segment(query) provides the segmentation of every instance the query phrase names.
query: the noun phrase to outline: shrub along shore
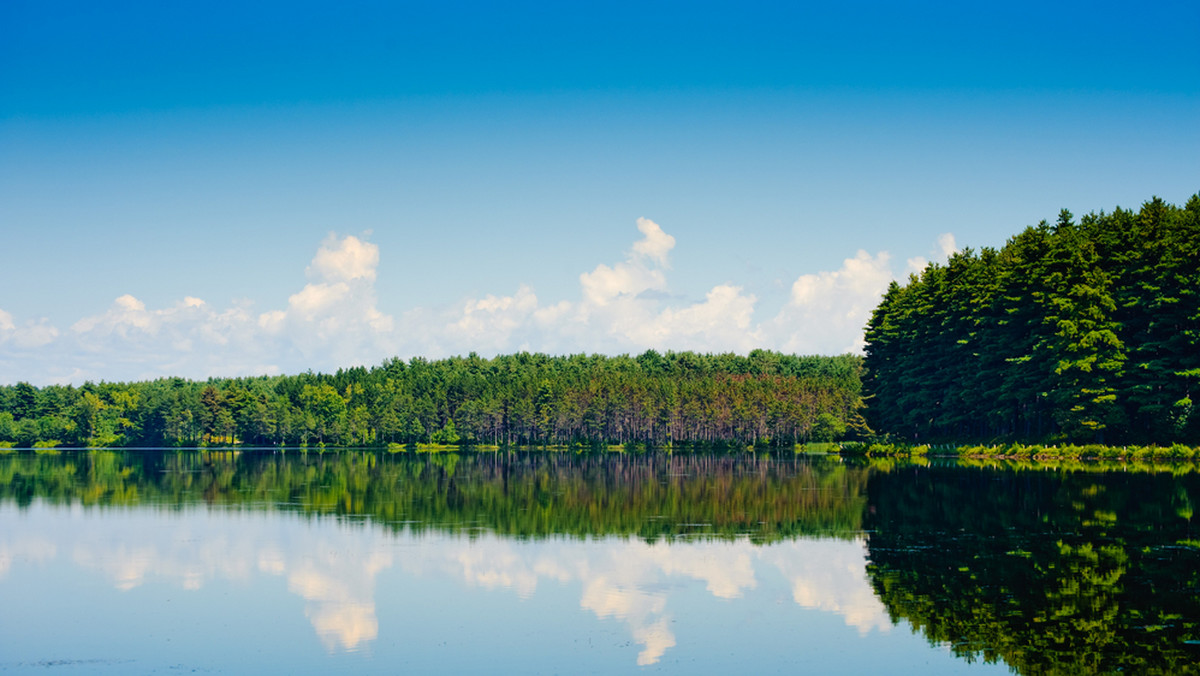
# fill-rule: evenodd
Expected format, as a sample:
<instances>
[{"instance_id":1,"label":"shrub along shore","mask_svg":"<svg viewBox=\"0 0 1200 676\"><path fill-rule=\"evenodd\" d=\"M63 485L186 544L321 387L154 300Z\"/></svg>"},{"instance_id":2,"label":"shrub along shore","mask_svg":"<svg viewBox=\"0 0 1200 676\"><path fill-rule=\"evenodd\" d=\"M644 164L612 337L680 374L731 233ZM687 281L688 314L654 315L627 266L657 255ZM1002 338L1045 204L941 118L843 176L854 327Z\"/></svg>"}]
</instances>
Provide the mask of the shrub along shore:
<instances>
[{"instance_id":1,"label":"shrub along shore","mask_svg":"<svg viewBox=\"0 0 1200 676\"><path fill-rule=\"evenodd\" d=\"M1087 460L1109 460L1113 459L1200 460L1200 447L1175 444L1168 446L1146 445L1111 446L1096 444L1068 444L1050 445L1017 443L992 445L956 445L952 444L920 445L893 443L848 442L839 445L835 452L845 456L878 457L910 457L933 456L967 458L1058 459Z\"/></svg>"}]
</instances>

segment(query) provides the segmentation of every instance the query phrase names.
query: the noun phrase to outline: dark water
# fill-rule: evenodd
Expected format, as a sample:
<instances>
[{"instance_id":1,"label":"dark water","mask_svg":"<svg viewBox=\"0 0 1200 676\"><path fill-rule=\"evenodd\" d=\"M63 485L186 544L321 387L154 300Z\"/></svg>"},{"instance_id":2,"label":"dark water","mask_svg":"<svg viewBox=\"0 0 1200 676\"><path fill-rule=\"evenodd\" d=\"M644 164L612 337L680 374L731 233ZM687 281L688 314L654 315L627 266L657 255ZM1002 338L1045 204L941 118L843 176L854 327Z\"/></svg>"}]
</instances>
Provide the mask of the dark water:
<instances>
[{"instance_id":1,"label":"dark water","mask_svg":"<svg viewBox=\"0 0 1200 676\"><path fill-rule=\"evenodd\" d=\"M1200 481L1190 467L986 467L846 464L834 458L530 454L428 455L93 451L81 453L0 455L0 671L15 673L549 673L1200 673L1200 528L1192 522Z\"/></svg>"}]
</instances>

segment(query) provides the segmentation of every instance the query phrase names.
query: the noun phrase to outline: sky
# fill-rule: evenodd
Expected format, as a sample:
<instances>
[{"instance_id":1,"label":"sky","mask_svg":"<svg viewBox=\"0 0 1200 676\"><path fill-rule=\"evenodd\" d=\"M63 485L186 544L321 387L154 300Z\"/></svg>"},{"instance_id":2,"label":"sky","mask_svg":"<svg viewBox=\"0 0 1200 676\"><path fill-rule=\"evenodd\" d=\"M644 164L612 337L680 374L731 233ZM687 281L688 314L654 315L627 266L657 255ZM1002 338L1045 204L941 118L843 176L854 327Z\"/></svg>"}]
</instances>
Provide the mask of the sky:
<instances>
[{"instance_id":1,"label":"sky","mask_svg":"<svg viewBox=\"0 0 1200 676\"><path fill-rule=\"evenodd\" d=\"M635 354L647 349L828 354L861 351L863 326L887 284L963 248L998 247L1025 227L1069 209L1077 214L1137 207L1155 195L1178 205L1200 190L1200 8L1196 2L831 3L617 2L92 2L7 0L0 4L0 384L139 380L164 376L199 378L334 370L388 359L516 352Z\"/></svg>"}]
</instances>

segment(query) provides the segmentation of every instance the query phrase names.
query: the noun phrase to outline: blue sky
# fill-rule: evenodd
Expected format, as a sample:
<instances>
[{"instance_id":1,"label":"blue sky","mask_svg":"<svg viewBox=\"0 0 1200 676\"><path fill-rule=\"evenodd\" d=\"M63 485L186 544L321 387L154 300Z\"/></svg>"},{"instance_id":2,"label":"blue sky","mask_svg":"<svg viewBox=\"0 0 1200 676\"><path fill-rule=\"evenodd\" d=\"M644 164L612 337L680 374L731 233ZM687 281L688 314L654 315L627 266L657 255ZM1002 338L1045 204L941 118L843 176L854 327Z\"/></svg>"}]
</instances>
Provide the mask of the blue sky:
<instances>
[{"instance_id":1,"label":"blue sky","mask_svg":"<svg viewBox=\"0 0 1200 676\"><path fill-rule=\"evenodd\" d=\"M654 348L744 352L758 346L806 354L856 350L867 314L885 283L955 247L993 246L1064 207L1079 213L1139 205L1154 194L1179 205L1200 189L1200 10L1196 3L836 3L337 3L85 3L13 1L0 4L0 382L67 382L329 370L388 358L528 350L619 353Z\"/></svg>"}]
</instances>

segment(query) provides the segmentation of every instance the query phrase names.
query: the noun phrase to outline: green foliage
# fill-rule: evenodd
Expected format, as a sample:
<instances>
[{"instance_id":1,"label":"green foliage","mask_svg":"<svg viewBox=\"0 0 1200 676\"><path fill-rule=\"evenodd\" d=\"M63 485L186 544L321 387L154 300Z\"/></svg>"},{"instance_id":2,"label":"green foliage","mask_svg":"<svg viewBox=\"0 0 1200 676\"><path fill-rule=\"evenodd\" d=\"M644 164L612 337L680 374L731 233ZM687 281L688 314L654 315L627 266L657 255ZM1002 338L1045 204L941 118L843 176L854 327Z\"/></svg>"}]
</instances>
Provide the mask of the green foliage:
<instances>
[{"instance_id":1,"label":"green foliage","mask_svg":"<svg viewBox=\"0 0 1200 676\"><path fill-rule=\"evenodd\" d=\"M1097 444L1076 445L1070 444L1043 445L1039 444L1026 445L1021 443L990 445L967 445L961 446L939 445L914 445L902 443L875 443L842 444L840 454L847 456L890 457L903 457L933 455L962 458L1070 459L1101 460L1129 460L1133 459L1176 460L1200 460L1200 447L1191 447L1181 444L1175 444L1169 447L1155 446L1108 446Z\"/></svg>"},{"instance_id":2,"label":"green foliage","mask_svg":"<svg viewBox=\"0 0 1200 676\"><path fill-rule=\"evenodd\" d=\"M432 444L448 446L627 446L642 449L678 449L769 447L790 448L797 443L869 436L870 432L860 413L862 360L856 356L804 357L757 350L747 355L648 352L635 356L514 354L485 359L474 354L442 360L391 360L371 369L361 367L325 374L211 380L201 383L172 378L140 383L89 383L78 389L55 387L38 389L23 383L0 389L0 438L25 448L50 437L74 446L196 447L306 445L373 446Z\"/></svg>"},{"instance_id":3,"label":"green foliage","mask_svg":"<svg viewBox=\"0 0 1200 676\"><path fill-rule=\"evenodd\" d=\"M963 250L943 265L932 264L904 285L891 284L866 329L865 388L873 428L913 442L1014 440L1085 443L1200 443L1200 416L1192 414L1192 395L1200 381L1200 201L1198 194L1182 209L1152 198L1136 213L1124 210L1088 215L1077 221L1064 209L1054 226L1044 221L1010 239L1002 249Z\"/></svg>"},{"instance_id":4,"label":"green foliage","mask_svg":"<svg viewBox=\"0 0 1200 676\"><path fill-rule=\"evenodd\" d=\"M811 437L815 442L831 442L844 436L846 431L846 426L845 422L840 420L830 413L821 413L817 418L814 424Z\"/></svg>"}]
</instances>

